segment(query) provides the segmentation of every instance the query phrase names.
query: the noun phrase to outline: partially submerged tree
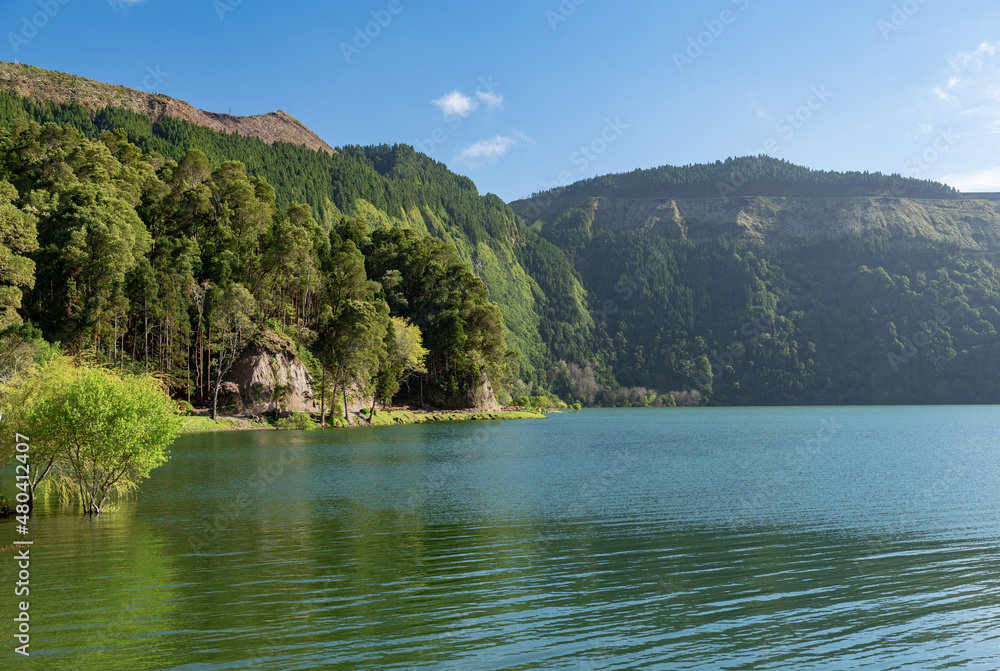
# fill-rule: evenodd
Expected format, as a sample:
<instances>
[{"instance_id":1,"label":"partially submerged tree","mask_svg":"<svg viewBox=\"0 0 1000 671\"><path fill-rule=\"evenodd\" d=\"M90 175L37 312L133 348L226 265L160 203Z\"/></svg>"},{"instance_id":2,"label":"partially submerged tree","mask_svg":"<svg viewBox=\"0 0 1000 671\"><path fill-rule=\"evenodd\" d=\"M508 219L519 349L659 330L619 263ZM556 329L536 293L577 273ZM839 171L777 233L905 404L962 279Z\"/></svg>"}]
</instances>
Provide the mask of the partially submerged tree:
<instances>
[{"instance_id":1,"label":"partially submerged tree","mask_svg":"<svg viewBox=\"0 0 1000 671\"><path fill-rule=\"evenodd\" d=\"M103 369L81 367L76 378L52 400L49 420L58 427L65 439L67 473L77 488L86 514L99 514L111 492L126 492L136 488L141 481L149 477L150 471L168 461L167 448L181 432L181 420L172 401L159 381L149 376L119 377Z\"/></svg>"},{"instance_id":2,"label":"partially submerged tree","mask_svg":"<svg viewBox=\"0 0 1000 671\"><path fill-rule=\"evenodd\" d=\"M15 458L15 434L19 433L28 437L31 445L30 466L27 482L28 507L33 508L36 493L46 478L58 473L59 467L65 454L67 441L62 426L52 422L49 416L54 401L75 376L76 372L72 359L68 357L60 357L43 367L34 367L6 381L0 387L0 407L3 419L0 452L2 464L9 464Z\"/></svg>"},{"instance_id":3,"label":"partially submerged tree","mask_svg":"<svg viewBox=\"0 0 1000 671\"><path fill-rule=\"evenodd\" d=\"M131 491L156 468L167 461L167 448L180 433L182 420L160 381L150 376L119 376L112 372L89 364L77 364L67 357L61 357L51 363L19 376L1 388L5 432L14 430L30 438L32 466L29 487L30 505L40 484L48 477L56 475L67 480L80 499L86 514L99 514L111 494ZM15 442L4 440L3 455L8 460L14 456L6 446Z\"/></svg>"}]
</instances>

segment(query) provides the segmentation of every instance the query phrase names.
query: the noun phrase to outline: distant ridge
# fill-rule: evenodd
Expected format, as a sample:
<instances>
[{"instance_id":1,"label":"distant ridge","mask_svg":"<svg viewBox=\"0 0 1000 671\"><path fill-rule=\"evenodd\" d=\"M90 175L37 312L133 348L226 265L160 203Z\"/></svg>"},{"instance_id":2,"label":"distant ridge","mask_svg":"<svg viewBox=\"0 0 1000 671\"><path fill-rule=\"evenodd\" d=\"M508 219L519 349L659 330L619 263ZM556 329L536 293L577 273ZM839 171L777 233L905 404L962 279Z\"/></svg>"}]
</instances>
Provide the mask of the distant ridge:
<instances>
[{"instance_id":1,"label":"distant ridge","mask_svg":"<svg viewBox=\"0 0 1000 671\"><path fill-rule=\"evenodd\" d=\"M165 116L186 121L220 132L258 138L270 145L279 142L298 145L335 154L335 150L307 127L292 116L281 110L267 114L244 117L208 112L195 108L187 102L156 93L148 93L121 86L105 84L94 80L26 65L0 61L0 89L25 97L61 103L74 103L94 112L110 106L122 108L148 116L154 123Z\"/></svg>"}]
</instances>

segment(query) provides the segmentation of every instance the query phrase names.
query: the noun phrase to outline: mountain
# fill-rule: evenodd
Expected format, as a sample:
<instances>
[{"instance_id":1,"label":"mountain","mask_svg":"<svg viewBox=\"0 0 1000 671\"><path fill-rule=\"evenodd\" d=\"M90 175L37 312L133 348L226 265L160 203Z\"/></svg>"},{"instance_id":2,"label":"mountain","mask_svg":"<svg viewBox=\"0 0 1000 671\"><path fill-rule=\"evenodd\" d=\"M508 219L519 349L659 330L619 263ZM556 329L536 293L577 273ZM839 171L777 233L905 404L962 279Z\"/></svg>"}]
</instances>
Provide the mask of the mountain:
<instances>
[{"instance_id":1,"label":"mountain","mask_svg":"<svg viewBox=\"0 0 1000 671\"><path fill-rule=\"evenodd\" d=\"M299 203L307 204L320 227L329 234L345 222L362 221L369 232L380 227L411 230L420 236L434 237L448 244L467 268L488 286L491 300L499 304L506 318L503 332L508 346L518 355L511 360L515 378L536 385L550 356L543 342L540 305L548 299L536 281L530 277L518 259L518 250L545 243L532 232L521 230L511 209L494 195L480 195L473 181L448 171L447 167L406 146L345 146L331 152L313 149L280 138L270 145L258 137L222 132L172 116L146 113L144 105L156 103L155 96L26 66L10 66L4 71L21 77L20 89L0 91L0 127L15 128L20 124L33 122L74 129L94 141L111 131L140 149L158 165L183 163L193 149L203 153L212 169L232 160L243 163L248 177L266 180L274 189L275 206L284 209ZM92 91L88 95L75 94L88 105L69 101L67 91ZM585 319L586 310L580 298L576 318ZM185 109L195 109L185 103L177 103ZM101 107L101 101L114 103Z\"/></svg>"},{"instance_id":2,"label":"mountain","mask_svg":"<svg viewBox=\"0 0 1000 671\"><path fill-rule=\"evenodd\" d=\"M755 195L729 198L587 198L552 209L530 223L554 237L574 228L589 232L596 230L627 231L653 235L672 240L705 241L721 239L740 240L765 245L788 245L840 236L897 240L912 239L935 243L950 243L970 251L989 251L1000 249L1000 218L997 201L981 199L921 199L887 196L806 198L762 196ZM514 210L527 216L533 212L533 201L513 202Z\"/></svg>"},{"instance_id":3,"label":"mountain","mask_svg":"<svg viewBox=\"0 0 1000 671\"><path fill-rule=\"evenodd\" d=\"M49 197L30 192L80 159L79 150L40 166L17 158L16 137L57 131L30 131L31 121L72 129L109 147L122 166L131 161L120 141L136 145L163 185L179 184L190 171L207 192L224 193L233 160L243 163L248 178L277 215L301 219L298 203L306 204L323 236L344 252L339 261L357 270L353 248L362 255L373 295L359 283L364 299L416 320L435 339L438 368L450 381L439 397L462 395L461 384L475 383L477 370L500 371L496 339L489 340L489 366L468 334L497 323L471 278L478 278L503 315L509 377L499 382L514 397L550 394L600 405L895 403L1000 403L999 280L995 260L1000 248L1000 204L994 194L967 195L938 182L868 172L824 173L766 157L737 158L704 165L670 166L597 177L509 204L480 193L473 182L408 146L339 146L334 153L279 139L270 144L257 137L222 132L135 105L149 95L125 91L108 106L72 102L63 89L93 86L57 73L18 69L33 74L33 87L0 91L0 127L8 128L6 176L22 194L15 204L29 212L47 212ZM124 274L130 299L130 353L156 349L144 324L138 341L135 306L150 270L141 264ZM192 262L191 277L223 277L232 263L209 246ZM197 335L201 317L188 296L175 296L169 322ZM192 231L210 230L219 214L205 211L201 200L185 205L175 192L162 206L175 218L194 206L203 220ZM158 210L141 197L134 213L155 230ZM39 310L50 305L38 286L28 297ZM164 339L179 362L185 337ZM448 269L449 257L462 263L463 273ZM34 254L43 266L51 245ZM426 247L432 237L448 247ZM58 139L76 148L79 139ZM92 143L88 155L104 151Z\"/></svg>"},{"instance_id":4,"label":"mountain","mask_svg":"<svg viewBox=\"0 0 1000 671\"><path fill-rule=\"evenodd\" d=\"M243 117L202 111L185 102L157 93L147 93L120 86L106 84L85 78L26 65L0 62L0 90L26 98L77 105L94 112L110 107L122 109L147 116L154 123L166 117L189 122L220 133L235 133L243 136L258 138L270 145L281 142L334 153L334 149L294 117L282 111L261 115Z\"/></svg>"},{"instance_id":5,"label":"mountain","mask_svg":"<svg viewBox=\"0 0 1000 671\"><path fill-rule=\"evenodd\" d=\"M1000 316L995 305L1000 292L994 260L1000 249L1000 211L992 198L969 198L942 184L875 173L831 173L815 171L765 157L749 157L704 165L662 168L600 177L511 203L527 227L551 245L550 253L568 261L587 294L595 325L587 328L564 321L557 326L563 337L550 343L565 363L547 383L562 394L608 403L654 404L665 390L724 404L999 402Z\"/></svg>"}]
</instances>

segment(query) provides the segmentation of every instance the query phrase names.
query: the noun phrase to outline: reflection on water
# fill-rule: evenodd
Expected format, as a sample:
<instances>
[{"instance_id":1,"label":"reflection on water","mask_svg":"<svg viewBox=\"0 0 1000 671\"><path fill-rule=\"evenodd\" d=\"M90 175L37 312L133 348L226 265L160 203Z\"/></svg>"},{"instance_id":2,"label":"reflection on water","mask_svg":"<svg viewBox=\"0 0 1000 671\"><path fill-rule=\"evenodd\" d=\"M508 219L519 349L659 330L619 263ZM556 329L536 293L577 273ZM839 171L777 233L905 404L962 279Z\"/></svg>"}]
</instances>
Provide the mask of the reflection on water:
<instances>
[{"instance_id":1,"label":"reflection on water","mask_svg":"<svg viewBox=\"0 0 1000 671\"><path fill-rule=\"evenodd\" d=\"M997 408L813 409L593 411L536 421L407 427L365 431L300 434L273 432L187 436L174 447L172 459L121 512L91 520L45 505L33 521L31 661L32 669L996 669L1000 664L1000 563L995 552L1000 531L1000 460L996 447L1000 416ZM0 522L4 543L14 538L13 524ZM13 612L12 590L4 589L3 612ZM4 552L2 569L11 571L10 552Z\"/></svg>"}]
</instances>

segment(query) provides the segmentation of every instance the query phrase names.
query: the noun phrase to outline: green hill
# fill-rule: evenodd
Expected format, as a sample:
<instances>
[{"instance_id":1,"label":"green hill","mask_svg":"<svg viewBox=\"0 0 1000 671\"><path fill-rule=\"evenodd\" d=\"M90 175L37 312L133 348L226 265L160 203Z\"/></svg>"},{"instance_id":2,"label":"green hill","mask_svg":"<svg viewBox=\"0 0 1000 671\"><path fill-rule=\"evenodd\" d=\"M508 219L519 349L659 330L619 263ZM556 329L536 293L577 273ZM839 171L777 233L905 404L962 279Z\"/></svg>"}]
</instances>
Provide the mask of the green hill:
<instances>
[{"instance_id":1,"label":"green hill","mask_svg":"<svg viewBox=\"0 0 1000 671\"><path fill-rule=\"evenodd\" d=\"M569 262L587 292L595 324L591 329L560 323L564 337L554 344L567 364L547 383L566 396L586 396L603 403L651 403L668 389L723 404L997 402L998 342L996 252L1000 251L1000 213L994 200L966 198L943 184L868 173L822 173L760 156L701 166L671 167L596 178L511 204L529 228L551 243L551 254Z\"/></svg>"},{"instance_id":2,"label":"green hill","mask_svg":"<svg viewBox=\"0 0 1000 671\"><path fill-rule=\"evenodd\" d=\"M105 169L156 240L159 202L172 220L202 217L182 229L202 250L189 277L223 280L237 262L204 245L220 214L200 194L226 194L228 160L245 164L244 177L279 221L301 219L296 203L308 204L319 231L341 254L333 267L315 257L316 268L349 268L360 253L371 285L358 285L358 296L412 319L434 336L441 398L457 395L485 369L502 378L514 397L546 393L597 404L715 403L720 404L1000 402L996 368L1000 360L1000 287L994 261L1000 246L1000 215L995 194L964 195L943 184L888 174L819 172L763 156L597 177L507 205L409 146L310 147L290 136L261 138L164 113L156 97L33 68L0 67L0 127L7 128L6 178L19 190L14 205L38 219L42 249L28 253L45 279L55 251L48 222L53 175L69 170L75 180L101 183L89 162L108 148L119 165ZM497 342L488 339L462 348L481 323L497 323L481 308L487 298L499 305L512 369L501 375ZM64 153L40 163L16 160L18 133L36 143L51 135ZM135 320L141 276L154 277L140 259L123 275L130 320ZM45 286L28 293L28 303L53 334L62 317L46 312ZM167 321L197 333L198 310L186 297ZM154 182L184 191L158 201L137 187L148 170L157 173ZM30 128L27 122L74 128L94 145ZM140 148L146 168L129 177L115 177L133 161L121 139ZM140 361L139 340L136 322L128 321L130 354ZM97 296L99 312L118 298ZM447 244L438 250L418 241L432 238ZM304 321L317 330L321 321L318 312ZM448 269L452 257L464 267L463 273ZM489 296L480 295L472 278L483 283ZM204 167L190 152L204 153ZM184 174L198 177L192 188Z\"/></svg>"},{"instance_id":3,"label":"green hill","mask_svg":"<svg viewBox=\"0 0 1000 671\"><path fill-rule=\"evenodd\" d=\"M500 305L505 316L508 346L518 352L519 378L537 381L549 357L541 335L540 304L548 301L545 292L518 261L518 251L544 242L532 233L520 231L512 210L495 195L481 196L472 181L449 171L445 166L405 146L340 147L332 153L279 139L270 144L257 137L223 132L167 114L149 113L142 106L159 104L156 96L27 66L0 65L0 124L9 125L20 119L75 128L89 138L97 138L103 130L116 132L145 152L180 162L191 148L204 152L213 167L231 159L245 163L248 176L262 178L275 188L277 207L285 208L294 203L308 203L321 226L328 232L343 219L363 219L371 229L380 226L411 229L420 235L431 235L451 245L465 264L488 285L491 298ZM124 106L98 107L93 101L105 99ZM586 318L582 302L576 306L580 318Z\"/></svg>"}]
</instances>

